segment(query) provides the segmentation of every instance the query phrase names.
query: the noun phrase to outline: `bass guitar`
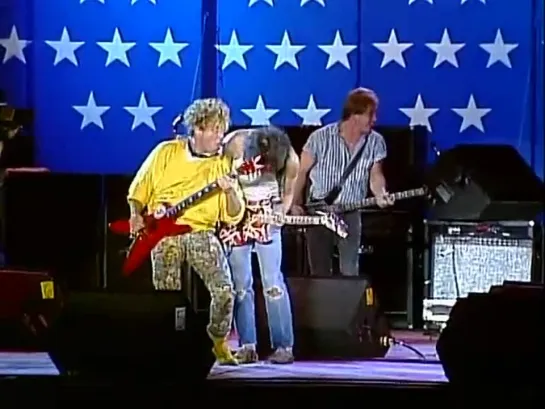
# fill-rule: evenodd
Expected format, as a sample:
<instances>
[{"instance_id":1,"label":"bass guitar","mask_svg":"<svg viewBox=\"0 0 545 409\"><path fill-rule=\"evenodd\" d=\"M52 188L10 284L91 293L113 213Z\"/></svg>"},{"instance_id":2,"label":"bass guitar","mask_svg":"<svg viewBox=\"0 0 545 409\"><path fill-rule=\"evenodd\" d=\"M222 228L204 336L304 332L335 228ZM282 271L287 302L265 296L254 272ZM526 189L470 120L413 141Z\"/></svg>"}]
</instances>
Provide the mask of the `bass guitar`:
<instances>
[{"instance_id":1,"label":"bass guitar","mask_svg":"<svg viewBox=\"0 0 545 409\"><path fill-rule=\"evenodd\" d=\"M328 205L322 201L308 203L306 206L307 210L312 213L318 211L329 213L342 213L360 210L377 205L378 200L375 196L356 203L346 204L336 204ZM409 199L417 197L427 196L429 194L426 186L421 188L408 190L390 194L390 197L396 201Z\"/></svg>"},{"instance_id":2,"label":"bass guitar","mask_svg":"<svg viewBox=\"0 0 545 409\"><path fill-rule=\"evenodd\" d=\"M122 270L125 276L131 275L149 256L154 247L165 237L170 236L175 236L191 232L191 226L176 224L176 220L184 210L218 189L218 179L197 192L193 194L174 205L163 204L152 214L144 215L144 229L136 234L130 246L129 246ZM235 177L241 175L250 175L259 173L263 166L259 164L260 156L247 160L234 170L225 176ZM130 235L130 221L126 220L119 220L109 223L109 227L113 233L124 235Z\"/></svg>"}]
</instances>

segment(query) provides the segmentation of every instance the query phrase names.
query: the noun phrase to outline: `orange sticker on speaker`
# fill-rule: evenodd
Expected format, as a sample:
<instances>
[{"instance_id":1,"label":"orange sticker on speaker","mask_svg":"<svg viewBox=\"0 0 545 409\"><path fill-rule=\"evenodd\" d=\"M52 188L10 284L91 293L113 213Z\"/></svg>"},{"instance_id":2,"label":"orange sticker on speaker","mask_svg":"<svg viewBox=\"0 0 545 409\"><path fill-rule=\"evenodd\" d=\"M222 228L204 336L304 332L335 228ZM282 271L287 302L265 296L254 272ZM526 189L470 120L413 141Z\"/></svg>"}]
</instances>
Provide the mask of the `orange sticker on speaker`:
<instances>
[{"instance_id":1,"label":"orange sticker on speaker","mask_svg":"<svg viewBox=\"0 0 545 409\"><path fill-rule=\"evenodd\" d=\"M47 299L54 299L55 297L54 282L52 281L44 281L40 283L41 289L42 299L46 300Z\"/></svg>"},{"instance_id":2,"label":"orange sticker on speaker","mask_svg":"<svg viewBox=\"0 0 545 409\"><path fill-rule=\"evenodd\" d=\"M371 287L367 287L369 288L366 288L365 293L366 304L367 306L371 306L374 305L374 293L372 288Z\"/></svg>"}]
</instances>

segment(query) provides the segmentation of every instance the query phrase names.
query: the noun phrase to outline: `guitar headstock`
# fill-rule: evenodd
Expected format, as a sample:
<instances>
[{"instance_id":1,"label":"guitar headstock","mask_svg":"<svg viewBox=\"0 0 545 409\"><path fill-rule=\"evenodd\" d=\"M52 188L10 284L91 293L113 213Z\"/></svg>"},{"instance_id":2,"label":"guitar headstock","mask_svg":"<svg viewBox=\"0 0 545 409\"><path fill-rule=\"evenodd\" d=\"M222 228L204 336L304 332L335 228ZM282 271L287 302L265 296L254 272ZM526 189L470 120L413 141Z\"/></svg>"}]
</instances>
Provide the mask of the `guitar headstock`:
<instances>
[{"instance_id":1,"label":"guitar headstock","mask_svg":"<svg viewBox=\"0 0 545 409\"><path fill-rule=\"evenodd\" d=\"M259 155L255 157L244 161L241 165L237 167L236 171L238 175L254 176L260 173L264 167L264 165L260 164L261 157Z\"/></svg>"},{"instance_id":2,"label":"guitar headstock","mask_svg":"<svg viewBox=\"0 0 545 409\"><path fill-rule=\"evenodd\" d=\"M332 231L342 238L346 238L348 235L348 227L345 221L341 217L334 213L327 213L318 211L316 212L320 217L320 222L323 226Z\"/></svg>"},{"instance_id":3,"label":"guitar headstock","mask_svg":"<svg viewBox=\"0 0 545 409\"><path fill-rule=\"evenodd\" d=\"M421 192L423 193L420 195L428 199L432 197L432 193L428 186L425 185L421 187Z\"/></svg>"}]
</instances>

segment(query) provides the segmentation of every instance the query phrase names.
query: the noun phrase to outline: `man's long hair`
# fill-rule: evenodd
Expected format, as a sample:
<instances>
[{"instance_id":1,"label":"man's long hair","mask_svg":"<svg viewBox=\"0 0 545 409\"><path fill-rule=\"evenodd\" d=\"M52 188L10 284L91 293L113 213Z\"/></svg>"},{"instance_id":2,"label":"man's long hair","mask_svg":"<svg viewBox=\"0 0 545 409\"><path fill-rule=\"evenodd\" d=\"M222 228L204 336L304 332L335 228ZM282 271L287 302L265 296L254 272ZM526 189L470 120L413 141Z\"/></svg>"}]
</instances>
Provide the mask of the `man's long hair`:
<instances>
[{"instance_id":1,"label":"man's long hair","mask_svg":"<svg viewBox=\"0 0 545 409\"><path fill-rule=\"evenodd\" d=\"M262 158L264 163L271 166L273 172L279 177L280 177L284 170L292 146L289 136L282 129L272 126L266 126L268 127L257 128L252 131L252 135L257 146L257 149Z\"/></svg>"}]
</instances>

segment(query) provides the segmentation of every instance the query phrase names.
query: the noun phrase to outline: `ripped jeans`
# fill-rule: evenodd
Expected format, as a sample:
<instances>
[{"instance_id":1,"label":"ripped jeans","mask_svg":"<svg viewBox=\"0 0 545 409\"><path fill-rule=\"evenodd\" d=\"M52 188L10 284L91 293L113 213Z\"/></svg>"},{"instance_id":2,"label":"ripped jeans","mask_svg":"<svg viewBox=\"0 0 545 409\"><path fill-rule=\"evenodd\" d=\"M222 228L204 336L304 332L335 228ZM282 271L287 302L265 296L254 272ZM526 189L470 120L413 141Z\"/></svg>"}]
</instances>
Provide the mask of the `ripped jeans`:
<instances>
[{"instance_id":1,"label":"ripped jeans","mask_svg":"<svg viewBox=\"0 0 545 409\"><path fill-rule=\"evenodd\" d=\"M240 345L256 344L257 340L256 329L255 304L251 261L252 249L255 248L260 266L260 271L268 320L272 349L292 347L294 342L292 315L290 300L281 268L282 250L281 229L274 229L271 233L272 242L265 244L258 243L230 248L229 261L233 277L234 288L236 293L234 314L236 327L240 338Z\"/></svg>"}]
</instances>

